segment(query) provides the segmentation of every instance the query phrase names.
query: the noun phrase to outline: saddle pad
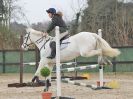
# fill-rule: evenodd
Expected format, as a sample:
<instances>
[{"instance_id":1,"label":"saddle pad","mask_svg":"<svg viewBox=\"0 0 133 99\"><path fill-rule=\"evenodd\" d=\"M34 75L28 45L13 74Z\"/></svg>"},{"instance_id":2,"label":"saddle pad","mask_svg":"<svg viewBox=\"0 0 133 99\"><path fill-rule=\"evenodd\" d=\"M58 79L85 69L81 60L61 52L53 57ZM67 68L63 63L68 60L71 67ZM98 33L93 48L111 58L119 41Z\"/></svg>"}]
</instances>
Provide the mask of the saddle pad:
<instances>
[{"instance_id":1,"label":"saddle pad","mask_svg":"<svg viewBox=\"0 0 133 99\"><path fill-rule=\"evenodd\" d=\"M60 50L62 50L66 48L70 42L69 43L69 38L64 40L61 42Z\"/></svg>"}]
</instances>

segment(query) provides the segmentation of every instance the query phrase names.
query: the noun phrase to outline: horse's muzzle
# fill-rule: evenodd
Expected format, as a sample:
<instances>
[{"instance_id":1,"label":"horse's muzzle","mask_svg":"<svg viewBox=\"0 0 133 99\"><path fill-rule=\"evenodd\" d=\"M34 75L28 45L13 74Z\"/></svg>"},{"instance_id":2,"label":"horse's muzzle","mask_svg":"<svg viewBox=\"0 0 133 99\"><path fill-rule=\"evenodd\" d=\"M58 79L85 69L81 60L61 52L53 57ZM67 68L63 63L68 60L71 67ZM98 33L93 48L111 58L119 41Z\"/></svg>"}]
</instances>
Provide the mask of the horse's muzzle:
<instances>
[{"instance_id":1,"label":"horse's muzzle","mask_svg":"<svg viewBox=\"0 0 133 99\"><path fill-rule=\"evenodd\" d=\"M28 47L22 45L21 48L23 50L27 51L28 49Z\"/></svg>"}]
</instances>

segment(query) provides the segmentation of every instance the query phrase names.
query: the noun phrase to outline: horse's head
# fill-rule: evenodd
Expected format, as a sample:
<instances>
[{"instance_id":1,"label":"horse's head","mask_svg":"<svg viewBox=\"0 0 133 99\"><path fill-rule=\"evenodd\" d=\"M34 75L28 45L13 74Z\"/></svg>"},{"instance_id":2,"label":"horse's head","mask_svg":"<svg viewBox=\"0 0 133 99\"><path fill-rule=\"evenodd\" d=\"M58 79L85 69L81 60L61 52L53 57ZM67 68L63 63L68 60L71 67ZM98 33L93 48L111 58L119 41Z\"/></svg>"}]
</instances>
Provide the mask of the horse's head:
<instances>
[{"instance_id":1,"label":"horse's head","mask_svg":"<svg viewBox=\"0 0 133 99\"><path fill-rule=\"evenodd\" d=\"M37 44L41 42L39 41L44 41L45 42L49 37L49 36L42 32L38 31L35 30L31 28L27 28L26 31L26 35L24 36L23 43L21 47L23 48L21 49L28 50L30 44L31 45L32 43Z\"/></svg>"},{"instance_id":2,"label":"horse's head","mask_svg":"<svg viewBox=\"0 0 133 99\"><path fill-rule=\"evenodd\" d=\"M21 47L23 50L28 50L30 44L32 44L31 35L32 29L31 28L27 28L26 31L26 33L23 39L23 45L22 43Z\"/></svg>"}]
</instances>

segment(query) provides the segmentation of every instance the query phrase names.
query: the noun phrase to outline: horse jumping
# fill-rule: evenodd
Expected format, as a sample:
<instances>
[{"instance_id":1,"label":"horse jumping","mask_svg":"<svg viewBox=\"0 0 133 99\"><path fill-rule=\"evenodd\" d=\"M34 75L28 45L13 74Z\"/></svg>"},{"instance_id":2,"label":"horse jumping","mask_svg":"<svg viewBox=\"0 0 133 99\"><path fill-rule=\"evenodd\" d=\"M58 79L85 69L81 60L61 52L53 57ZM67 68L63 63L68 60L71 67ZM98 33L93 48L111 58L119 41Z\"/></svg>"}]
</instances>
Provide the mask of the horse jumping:
<instances>
[{"instance_id":1,"label":"horse jumping","mask_svg":"<svg viewBox=\"0 0 133 99\"><path fill-rule=\"evenodd\" d=\"M87 57L91 57L96 55L100 56L104 56L100 59L104 60L106 56L113 57L119 56L120 52L118 49L111 48L110 46L105 40L95 33L87 32L81 32L77 34L68 38L68 42L69 42L66 48L62 49L60 53L61 55L61 62L65 62L73 59L79 56ZM48 59L47 56L49 56L51 51L50 44L51 40L55 39L54 38L39 31L37 31L31 28L27 28L26 30L27 32L24 38L24 41L22 45L22 48L26 50L28 49L30 44L34 43L40 50L40 58L39 66L33 78L36 79L35 77L39 77L40 75L40 71L43 66L46 66L52 69L52 65L55 64L56 60L55 58L53 59ZM50 75L49 80L51 77ZM106 61L106 60L104 61L105 63ZM99 61L102 62L104 62L103 61Z\"/></svg>"}]
</instances>

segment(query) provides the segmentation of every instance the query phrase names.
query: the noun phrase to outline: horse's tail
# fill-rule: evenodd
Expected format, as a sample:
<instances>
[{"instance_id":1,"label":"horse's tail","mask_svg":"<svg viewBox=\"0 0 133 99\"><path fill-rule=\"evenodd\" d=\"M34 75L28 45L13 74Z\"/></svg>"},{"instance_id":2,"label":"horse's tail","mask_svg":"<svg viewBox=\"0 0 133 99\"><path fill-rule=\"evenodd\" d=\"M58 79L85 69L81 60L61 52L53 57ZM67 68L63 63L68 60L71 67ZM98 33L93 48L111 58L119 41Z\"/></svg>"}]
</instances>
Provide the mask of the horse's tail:
<instances>
[{"instance_id":1,"label":"horse's tail","mask_svg":"<svg viewBox=\"0 0 133 99\"><path fill-rule=\"evenodd\" d=\"M102 54L106 56L113 57L115 57L119 55L120 53L120 51L118 49L112 48L111 47L105 40L98 35L97 34L93 34L93 35L97 40L96 44L97 42L97 48L102 49Z\"/></svg>"}]
</instances>

